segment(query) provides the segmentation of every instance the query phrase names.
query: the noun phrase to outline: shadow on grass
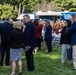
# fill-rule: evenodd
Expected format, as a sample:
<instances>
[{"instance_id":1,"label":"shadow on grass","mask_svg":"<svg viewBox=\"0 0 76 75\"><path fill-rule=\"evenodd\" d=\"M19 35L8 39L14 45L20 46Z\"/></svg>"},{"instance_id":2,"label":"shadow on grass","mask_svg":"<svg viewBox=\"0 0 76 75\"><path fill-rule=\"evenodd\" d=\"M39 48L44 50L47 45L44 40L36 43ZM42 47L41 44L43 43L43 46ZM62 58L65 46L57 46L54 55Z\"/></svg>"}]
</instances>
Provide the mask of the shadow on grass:
<instances>
[{"instance_id":1,"label":"shadow on grass","mask_svg":"<svg viewBox=\"0 0 76 75\"><path fill-rule=\"evenodd\" d=\"M74 74L76 73L71 70L72 69L72 65L68 65L67 63L62 66L61 63L61 58L59 53L50 53L52 54L43 53L40 52L36 55L34 55L35 69L36 70L32 73L24 73L27 75L76 75ZM23 62L24 67L23 65L23 71L25 69L24 66L26 66L25 60L25 56L23 56L24 64Z\"/></svg>"}]
</instances>

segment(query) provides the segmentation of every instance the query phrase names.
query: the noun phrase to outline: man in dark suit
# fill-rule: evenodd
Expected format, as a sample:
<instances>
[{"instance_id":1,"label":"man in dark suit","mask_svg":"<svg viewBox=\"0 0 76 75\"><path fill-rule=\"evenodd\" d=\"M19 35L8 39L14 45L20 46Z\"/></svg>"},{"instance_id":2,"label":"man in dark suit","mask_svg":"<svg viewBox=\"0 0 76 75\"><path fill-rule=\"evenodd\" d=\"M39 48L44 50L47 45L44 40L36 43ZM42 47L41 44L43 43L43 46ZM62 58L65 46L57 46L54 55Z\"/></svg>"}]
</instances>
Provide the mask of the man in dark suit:
<instances>
[{"instance_id":1,"label":"man in dark suit","mask_svg":"<svg viewBox=\"0 0 76 75\"><path fill-rule=\"evenodd\" d=\"M45 40L47 45L48 53L52 52L52 44L51 46L52 42L51 44L52 40L52 26L50 25L50 21L48 19L46 22L47 25L45 35Z\"/></svg>"},{"instance_id":2,"label":"man in dark suit","mask_svg":"<svg viewBox=\"0 0 76 75\"><path fill-rule=\"evenodd\" d=\"M0 36L0 63L1 61L1 49L2 51L1 46L1 33ZM0 25L1 27L1 23Z\"/></svg>"},{"instance_id":3,"label":"man in dark suit","mask_svg":"<svg viewBox=\"0 0 76 75\"><path fill-rule=\"evenodd\" d=\"M35 28L34 24L30 21L30 16L28 15L24 15L23 18L23 20L26 26L24 33L24 39L23 43L24 41L24 46L26 47L30 46L28 47L32 47L27 51L26 50L26 55L27 65L28 71L34 71L34 64L33 53L32 53L35 46L36 39L35 36Z\"/></svg>"},{"instance_id":4,"label":"man in dark suit","mask_svg":"<svg viewBox=\"0 0 76 75\"><path fill-rule=\"evenodd\" d=\"M1 44L2 48L1 55L1 60L0 65L3 65L3 61L5 53L6 51L6 57L5 62L6 66L9 66L9 57L10 51L9 53L9 48L7 48L7 46L8 38L9 34L13 28L13 25L9 23L10 19L9 17L6 17L3 24L0 26L0 30L1 38Z\"/></svg>"}]
</instances>

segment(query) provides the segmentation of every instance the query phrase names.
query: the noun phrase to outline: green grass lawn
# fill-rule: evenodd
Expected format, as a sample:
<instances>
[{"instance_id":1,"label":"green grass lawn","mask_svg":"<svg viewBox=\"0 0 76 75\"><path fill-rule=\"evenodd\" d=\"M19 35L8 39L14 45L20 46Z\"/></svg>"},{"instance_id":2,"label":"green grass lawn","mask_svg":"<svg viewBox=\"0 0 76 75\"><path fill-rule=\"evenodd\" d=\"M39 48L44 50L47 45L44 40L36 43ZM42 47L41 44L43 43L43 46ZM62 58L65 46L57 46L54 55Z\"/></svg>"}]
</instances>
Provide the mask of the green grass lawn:
<instances>
[{"instance_id":1,"label":"green grass lawn","mask_svg":"<svg viewBox=\"0 0 76 75\"><path fill-rule=\"evenodd\" d=\"M21 75L76 75L76 71L72 71L73 65L68 65L67 60L66 61L64 65L62 67L61 62L61 49L56 49L58 48L53 47L53 52L50 54L45 53L45 47L42 47L41 51L38 52L38 54L34 55L35 71L33 72L27 72L26 74L25 70L27 67L25 66L27 66L24 54L23 55L22 59L23 63L23 74ZM2 68L0 65L0 75L10 75L11 71L11 66L7 67L8 66L3 66ZM16 75L18 75L18 66L16 70Z\"/></svg>"}]
</instances>

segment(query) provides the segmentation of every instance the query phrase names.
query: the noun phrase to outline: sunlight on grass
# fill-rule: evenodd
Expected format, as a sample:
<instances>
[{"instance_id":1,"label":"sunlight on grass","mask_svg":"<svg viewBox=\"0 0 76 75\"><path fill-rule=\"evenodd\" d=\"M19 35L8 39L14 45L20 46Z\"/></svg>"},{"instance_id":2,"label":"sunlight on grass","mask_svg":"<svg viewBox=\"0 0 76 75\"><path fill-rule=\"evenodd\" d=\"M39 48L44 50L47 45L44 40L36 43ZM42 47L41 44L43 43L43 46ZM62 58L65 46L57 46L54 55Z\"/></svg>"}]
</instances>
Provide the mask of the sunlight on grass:
<instances>
[{"instance_id":1,"label":"sunlight on grass","mask_svg":"<svg viewBox=\"0 0 76 75\"><path fill-rule=\"evenodd\" d=\"M56 59L60 59L60 56L58 55L51 55L51 59L55 60Z\"/></svg>"},{"instance_id":2,"label":"sunlight on grass","mask_svg":"<svg viewBox=\"0 0 76 75\"><path fill-rule=\"evenodd\" d=\"M41 51L40 51L35 55L34 53L34 61L35 65L34 63L35 67L35 71L33 72L25 72L25 69L27 69L26 59L25 56L25 52L23 51L22 61L23 63L23 71L22 75L76 75L76 72L74 72L71 70L73 66L74 65L68 65L66 61L65 65L62 66L61 63L61 50L54 47L53 50L53 52L49 54L47 53L45 53L45 47L42 47ZM10 75L11 71L11 64L9 67L5 66L1 67L0 65L0 75ZM16 75L18 75L18 64L16 70Z\"/></svg>"},{"instance_id":3,"label":"sunlight on grass","mask_svg":"<svg viewBox=\"0 0 76 75\"><path fill-rule=\"evenodd\" d=\"M22 59L26 58L24 57L26 56L22 56Z\"/></svg>"},{"instance_id":4,"label":"sunlight on grass","mask_svg":"<svg viewBox=\"0 0 76 75\"><path fill-rule=\"evenodd\" d=\"M59 54L53 53L49 53L51 54L45 53L45 54L40 52L39 53L34 56L36 56L40 58L40 57L53 59L53 60L57 59L61 59L61 56Z\"/></svg>"}]
</instances>

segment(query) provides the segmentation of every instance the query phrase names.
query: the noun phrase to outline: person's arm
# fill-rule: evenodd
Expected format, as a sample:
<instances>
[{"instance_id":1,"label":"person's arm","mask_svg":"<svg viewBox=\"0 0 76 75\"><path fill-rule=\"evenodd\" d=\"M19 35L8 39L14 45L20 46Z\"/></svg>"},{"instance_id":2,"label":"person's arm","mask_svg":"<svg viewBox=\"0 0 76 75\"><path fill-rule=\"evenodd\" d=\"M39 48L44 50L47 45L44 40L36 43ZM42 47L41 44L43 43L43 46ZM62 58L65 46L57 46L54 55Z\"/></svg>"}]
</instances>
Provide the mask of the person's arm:
<instances>
[{"instance_id":1,"label":"person's arm","mask_svg":"<svg viewBox=\"0 0 76 75\"><path fill-rule=\"evenodd\" d=\"M49 28L48 30L48 26L46 27L45 38L47 36L48 32Z\"/></svg>"},{"instance_id":2,"label":"person's arm","mask_svg":"<svg viewBox=\"0 0 76 75\"><path fill-rule=\"evenodd\" d=\"M0 45L1 43L1 34L0 36Z\"/></svg>"},{"instance_id":3,"label":"person's arm","mask_svg":"<svg viewBox=\"0 0 76 75\"><path fill-rule=\"evenodd\" d=\"M40 26L39 25L40 33L40 37L41 35L41 31L42 31Z\"/></svg>"},{"instance_id":4,"label":"person's arm","mask_svg":"<svg viewBox=\"0 0 76 75\"><path fill-rule=\"evenodd\" d=\"M7 47L10 47L10 45L12 41L14 33L11 31L8 37L8 42Z\"/></svg>"},{"instance_id":5,"label":"person's arm","mask_svg":"<svg viewBox=\"0 0 76 75\"><path fill-rule=\"evenodd\" d=\"M25 46L28 46L30 42L32 31L32 26L28 25L27 26L24 33L24 42Z\"/></svg>"},{"instance_id":6,"label":"person's arm","mask_svg":"<svg viewBox=\"0 0 76 75\"><path fill-rule=\"evenodd\" d=\"M74 22L70 28L68 30L69 32L73 32L76 31L76 22Z\"/></svg>"},{"instance_id":7,"label":"person's arm","mask_svg":"<svg viewBox=\"0 0 76 75\"><path fill-rule=\"evenodd\" d=\"M0 33L1 31L1 24L0 26Z\"/></svg>"}]
</instances>

